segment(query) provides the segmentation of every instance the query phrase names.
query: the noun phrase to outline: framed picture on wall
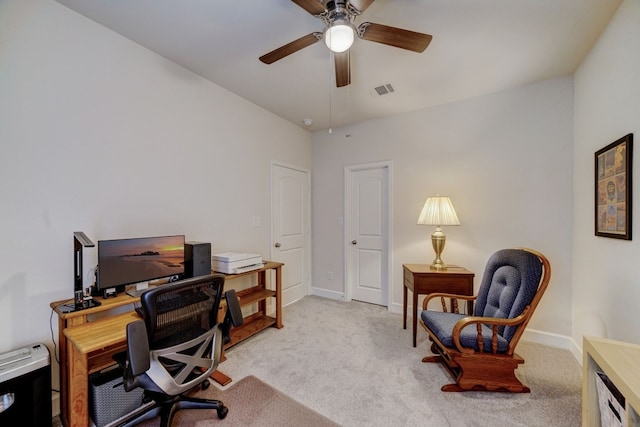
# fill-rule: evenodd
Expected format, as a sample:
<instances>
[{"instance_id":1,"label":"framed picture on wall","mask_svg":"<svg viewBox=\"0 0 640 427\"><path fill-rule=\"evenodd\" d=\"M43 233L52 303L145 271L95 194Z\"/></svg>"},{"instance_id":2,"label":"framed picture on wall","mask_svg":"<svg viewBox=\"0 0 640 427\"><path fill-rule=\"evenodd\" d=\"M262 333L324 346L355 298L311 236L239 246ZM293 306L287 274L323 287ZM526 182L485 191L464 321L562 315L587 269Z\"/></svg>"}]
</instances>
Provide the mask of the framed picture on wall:
<instances>
[{"instance_id":1,"label":"framed picture on wall","mask_svg":"<svg viewBox=\"0 0 640 427\"><path fill-rule=\"evenodd\" d=\"M632 156L633 134L629 134L595 152L595 235L600 236L628 240L632 240Z\"/></svg>"}]
</instances>

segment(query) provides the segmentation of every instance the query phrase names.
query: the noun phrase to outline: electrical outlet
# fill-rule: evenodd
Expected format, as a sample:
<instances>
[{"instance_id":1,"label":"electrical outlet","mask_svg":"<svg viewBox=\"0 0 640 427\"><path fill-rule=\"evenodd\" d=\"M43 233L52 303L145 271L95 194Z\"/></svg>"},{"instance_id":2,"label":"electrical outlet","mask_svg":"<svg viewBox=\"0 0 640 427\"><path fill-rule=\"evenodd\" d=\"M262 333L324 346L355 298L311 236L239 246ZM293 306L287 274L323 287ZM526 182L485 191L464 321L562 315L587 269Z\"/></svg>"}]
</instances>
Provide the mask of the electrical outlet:
<instances>
[{"instance_id":1,"label":"electrical outlet","mask_svg":"<svg viewBox=\"0 0 640 427\"><path fill-rule=\"evenodd\" d=\"M333 280L334 278L334 276L333 271L328 271L328 275L327 276L328 280Z\"/></svg>"},{"instance_id":2,"label":"electrical outlet","mask_svg":"<svg viewBox=\"0 0 640 427\"><path fill-rule=\"evenodd\" d=\"M261 217L257 216L254 216L252 219L252 226L255 227L260 227L261 225Z\"/></svg>"}]
</instances>

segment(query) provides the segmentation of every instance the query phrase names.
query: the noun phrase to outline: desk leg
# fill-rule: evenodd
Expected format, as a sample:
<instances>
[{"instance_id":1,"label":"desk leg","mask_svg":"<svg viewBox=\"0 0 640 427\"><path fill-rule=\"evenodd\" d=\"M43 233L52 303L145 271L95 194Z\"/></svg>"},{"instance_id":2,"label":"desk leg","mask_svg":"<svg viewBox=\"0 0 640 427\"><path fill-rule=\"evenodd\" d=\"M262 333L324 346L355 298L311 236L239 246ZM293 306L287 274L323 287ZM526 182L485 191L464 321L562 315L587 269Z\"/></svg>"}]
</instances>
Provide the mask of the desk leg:
<instances>
[{"instance_id":1,"label":"desk leg","mask_svg":"<svg viewBox=\"0 0 640 427\"><path fill-rule=\"evenodd\" d=\"M69 424L68 385L68 377L67 366L68 362L67 355L67 342L66 337L63 332L66 326L66 321L59 316L58 324L59 336L58 342L59 344L59 358L60 362L59 366L60 384L60 416L63 426L68 426Z\"/></svg>"},{"instance_id":2,"label":"desk leg","mask_svg":"<svg viewBox=\"0 0 640 427\"><path fill-rule=\"evenodd\" d=\"M403 286L403 329L407 329L407 313L408 291L406 286Z\"/></svg>"},{"instance_id":3,"label":"desk leg","mask_svg":"<svg viewBox=\"0 0 640 427\"><path fill-rule=\"evenodd\" d=\"M276 309L275 307L276 313L276 322L275 326L279 329L283 327L282 316L282 285L281 270L280 266L275 269L275 275Z\"/></svg>"},{"instance_id":4,"label":"desk leg","mask_svg":"<svg viewBox=\"0 0 640 427\"><path fill-rule=\"evenodd\" d=\"M412 293L413 304L412 307L412 313L413 335L413 347L416 347L417 341L416 343L417 327L417 316L418 292L417 294L415 287Z\"/></svg>"},{"instance_id":5,"label":"desk leg","mask_svg":"<svg viewBox=\"0 0 640 427\"><path fill-rule=\"evenodd\" d=\"M69 413L69 419L68 426L73 427L85 427L89 425L88 403L88 362L86 354L82 354L74 348L71 342L67 342L67 353L70 362L67 368L68 376L68 396L67 400Z\"/></svg>"},{"instance_id":6,"label":"desk leg","mask_svg":"<svg viewBox=\"0 0 640 427\"><path fill-rule=\"evenodd\" d=\"M266 276L266 271L259 271L258 274L258 286L262 287L264 289L268 288L267 287ZM260 311L265 317L267 313L266 305L266 301L264 300L260 300L262 301L258 301L258 311Z\"/></svg>"}]
</instances>

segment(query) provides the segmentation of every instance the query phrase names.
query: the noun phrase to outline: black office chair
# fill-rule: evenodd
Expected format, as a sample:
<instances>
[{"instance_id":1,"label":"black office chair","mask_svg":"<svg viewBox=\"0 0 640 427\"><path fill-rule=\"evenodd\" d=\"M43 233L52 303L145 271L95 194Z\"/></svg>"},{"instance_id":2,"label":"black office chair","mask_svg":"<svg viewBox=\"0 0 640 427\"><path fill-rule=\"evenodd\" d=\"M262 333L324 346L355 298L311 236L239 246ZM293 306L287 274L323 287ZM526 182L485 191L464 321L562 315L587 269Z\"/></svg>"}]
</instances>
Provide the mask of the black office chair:
<instances>
[{"instance_id":1,"label":"black office chair","mask_svg":"<svg viewBox=\"0 0 640 427\"><path fill-rule=\"evenodd\" d=\"M223 344L229 342L231 326L242 325L242 315L235 291L231 290L225 293L227 309L223 322L217 322L225 277L217 274L189 279L158 287L145 292L141 296L143 320L135 321L127 325L127 352L119 357L124 369L124 390L129 391L137 387L143 388L145 399L150 401L118 422L118 426L132 426L146 420L161 416L161 427L169 427L178 409L215 409L220 420L226 417L228 409L221 401L190 397L185 394L197 387L206 388L209 384L208 379L216 369L220 359Z\"/></svg>"}]
</instances>

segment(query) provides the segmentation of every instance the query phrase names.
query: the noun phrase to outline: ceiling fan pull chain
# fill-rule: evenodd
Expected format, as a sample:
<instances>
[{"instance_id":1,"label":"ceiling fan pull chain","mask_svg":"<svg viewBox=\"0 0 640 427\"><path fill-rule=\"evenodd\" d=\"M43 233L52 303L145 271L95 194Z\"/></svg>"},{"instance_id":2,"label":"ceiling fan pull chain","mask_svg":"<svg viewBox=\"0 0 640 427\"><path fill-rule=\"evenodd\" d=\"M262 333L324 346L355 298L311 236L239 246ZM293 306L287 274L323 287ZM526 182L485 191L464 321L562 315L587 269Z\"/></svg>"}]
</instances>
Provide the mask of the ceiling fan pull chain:
<instances>
[{"instance_id":1,"label":"ceiling fan pull chain","mask_svg":"<svg viewBox=\"0 0 640 427\"><path fill-rule=\"evenodd\" d=\"M328 133L332 135L332 82L333 78L330 78L329 81L329 126ZM331 71L332 65L332 56L334 56L334 62L335 60L335 54L333 51L329 50L329 67ZM330 71L330 75L332 74Z\"/></svg>"}]
</instances>

